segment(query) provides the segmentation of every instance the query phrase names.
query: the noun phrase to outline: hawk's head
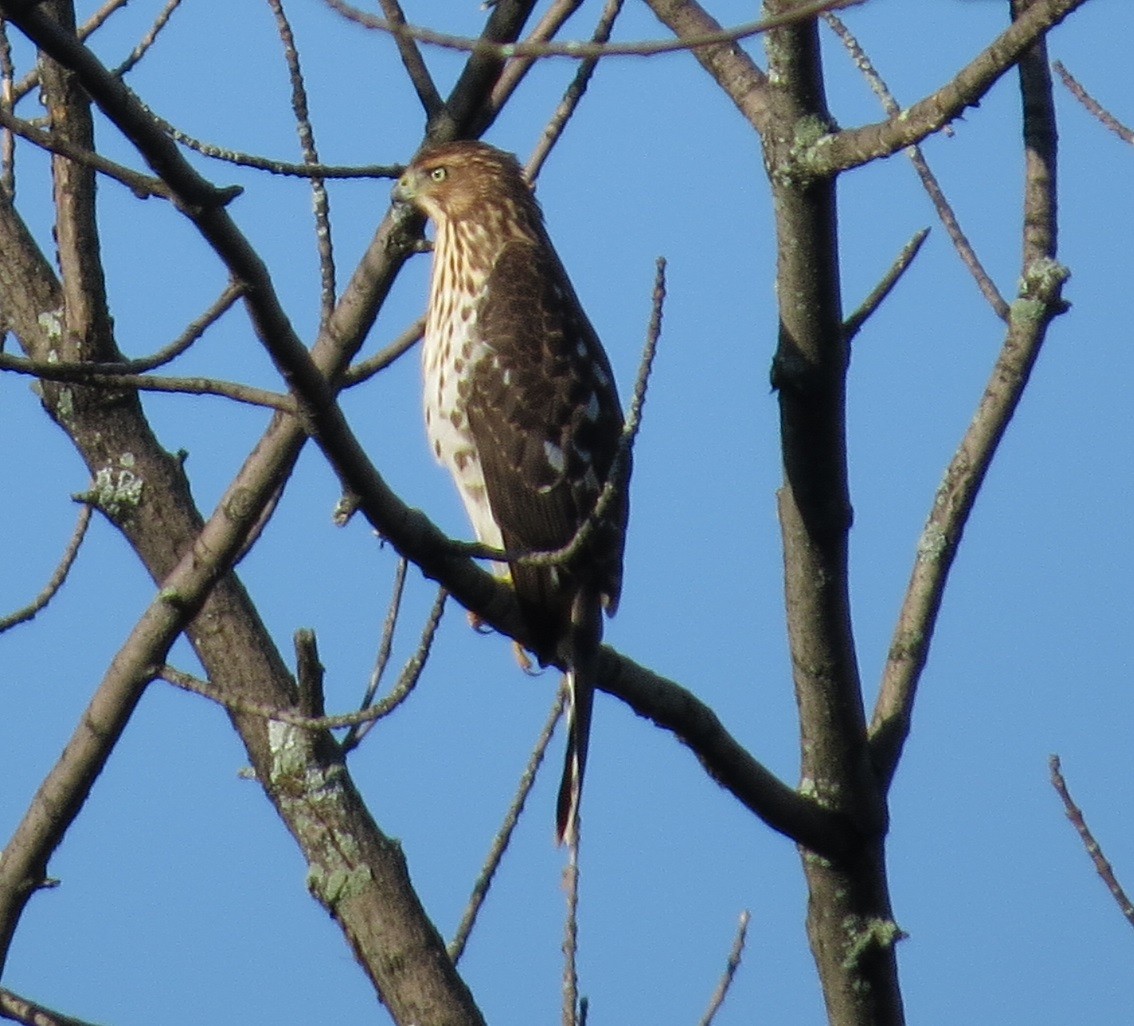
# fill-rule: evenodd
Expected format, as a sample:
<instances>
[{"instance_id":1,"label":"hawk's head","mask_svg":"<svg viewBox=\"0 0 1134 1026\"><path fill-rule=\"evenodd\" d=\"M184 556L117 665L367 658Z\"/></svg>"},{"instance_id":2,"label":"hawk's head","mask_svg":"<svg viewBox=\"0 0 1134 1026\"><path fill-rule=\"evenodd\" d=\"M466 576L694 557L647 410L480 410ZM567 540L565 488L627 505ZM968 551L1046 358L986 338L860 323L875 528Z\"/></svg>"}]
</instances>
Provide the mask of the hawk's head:
<instances>
[{"instance_id":1,"label":"hawk's head","mask_svg":"<svg viewBox=\"0 0 1134 1026\"><path fill-rule=\"evenodd\" d=\"M513 155L481 142L461 141L425 148L408 166L392 191L394 202L408 203L437 223L468 221L485 223L501 212L511 219L540 219L539 208L524 177L521 166Z\"/></svg>"}]
</instances>

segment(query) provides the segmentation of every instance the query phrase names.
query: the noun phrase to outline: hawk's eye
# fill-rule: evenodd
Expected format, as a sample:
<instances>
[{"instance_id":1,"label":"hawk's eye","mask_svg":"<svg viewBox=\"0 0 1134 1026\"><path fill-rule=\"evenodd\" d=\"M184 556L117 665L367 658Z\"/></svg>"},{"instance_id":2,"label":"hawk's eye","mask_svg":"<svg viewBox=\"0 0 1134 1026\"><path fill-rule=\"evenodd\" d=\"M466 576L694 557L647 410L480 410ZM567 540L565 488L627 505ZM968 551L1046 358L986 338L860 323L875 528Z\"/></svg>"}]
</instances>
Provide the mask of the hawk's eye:
<instances>
[{"instance_id":1,"label":"hawk's eye","mask_svg":"<svg viewBox=\"0 0 1134 1026\"><path fill-rule=\"evenodd\" d=\"M441 182L445 180L447 176L447 168L441 166L433 169L430 173L431 179L435 182Z\"/></svg>"}]
</instances>

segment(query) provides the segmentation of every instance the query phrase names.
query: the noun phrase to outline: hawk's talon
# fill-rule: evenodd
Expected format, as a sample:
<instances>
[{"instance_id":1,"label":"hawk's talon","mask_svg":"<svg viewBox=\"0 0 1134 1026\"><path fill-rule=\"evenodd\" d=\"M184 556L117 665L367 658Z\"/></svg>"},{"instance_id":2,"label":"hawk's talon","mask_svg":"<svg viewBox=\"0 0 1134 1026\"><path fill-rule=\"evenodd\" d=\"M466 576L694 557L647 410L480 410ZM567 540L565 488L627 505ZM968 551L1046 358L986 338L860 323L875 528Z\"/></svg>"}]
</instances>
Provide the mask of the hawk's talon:
<instances>
[{"instance_id":1,"label":"hawk's talon","mask_svg":"<svg viewBox=\"0 0 1134 1026\"><path fill-rule=\"evenodd\" d=\"M470 627L479 634L486 635L493 633L493 629L485 623L482 617L471 611L467 611L466 615Z\"/></svg>"},{"instance_id":2,"label":"hawk's talon","mask_svg":"<svg viewBox=\"0 0 1134 1026\"><path fill-rule=\"evenodd\" d=\"M542 667L537 667L529 655L526 649L517 641L513 641L513 654L521 670L528 676L537 677L542 673Z\"/></svg>"}]
</instances>

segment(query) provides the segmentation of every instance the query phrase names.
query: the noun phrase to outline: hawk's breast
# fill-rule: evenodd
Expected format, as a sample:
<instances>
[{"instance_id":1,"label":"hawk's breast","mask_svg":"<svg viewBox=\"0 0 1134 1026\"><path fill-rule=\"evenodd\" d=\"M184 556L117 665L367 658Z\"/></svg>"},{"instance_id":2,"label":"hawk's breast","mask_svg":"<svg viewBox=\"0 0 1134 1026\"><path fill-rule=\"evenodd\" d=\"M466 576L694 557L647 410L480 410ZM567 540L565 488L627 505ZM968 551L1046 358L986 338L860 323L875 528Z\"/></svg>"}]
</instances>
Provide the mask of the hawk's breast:
<instances>
[{"instance_id":1,"label":"hawk's breast","mask_svg":"<svg viewBox=\"0 0 1134 1026\"><path fill-rule=\"evenodd\" d=\"M435 281L430 304L423 345L424 409L428 439L436 459L451 472L479 542L497 548L505 548L503 538L491 511L476 443L470 429L466 408L473 366L490 354L490 347L474 334L475 311L479 296L471 290L441 289Z\"/></svg>"}]
</instances>

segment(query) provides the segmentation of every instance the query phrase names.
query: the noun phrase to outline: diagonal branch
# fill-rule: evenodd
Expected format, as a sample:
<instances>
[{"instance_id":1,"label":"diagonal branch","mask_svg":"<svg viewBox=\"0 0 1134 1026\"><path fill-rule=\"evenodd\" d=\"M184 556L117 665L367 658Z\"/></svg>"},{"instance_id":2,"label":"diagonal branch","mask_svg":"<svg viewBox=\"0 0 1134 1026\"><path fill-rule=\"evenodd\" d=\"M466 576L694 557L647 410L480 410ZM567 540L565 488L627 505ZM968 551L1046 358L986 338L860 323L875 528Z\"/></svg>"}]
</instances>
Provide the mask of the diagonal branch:
<instances>
[{"instance_id":1,"label":"diagonal branch","mask_svg":"<svg viewBox=\"0 0 1134 1026\"><path fill-rule=\"evenodd\" d=\"M405 70L419 98L428 120L437 116L444 107L444 102L426 66L416 42L406 34L395 31L394 39ZM392 25L400 26L405 24L405 17L398 0L378 0L384 15Z\"/></svg>"},{"instance_id":2,"label":"diagonal branch","mask_svg":"<svg viewBox=\"0 0 1134 1026\"><path fill-rule=\"evenodd\" d=\"M1129 924L1134 926L1134 907L1114 872L1113 868L1090 829L1081 810L1072 798L1061 770L1061 764L1058 755L1052 755L1049 761L1050 780L1063 804L1066 816L1076 830L1097 872Z\"/></svg>"},{"instance_id":3,"label":"diagonal branch","mask_svg":"<svg viewBox=\"0 0 1134 1026\"><path fill-rule=\"evenodd\" d=\"M53 1010L15 994L5 988L0 988L0 1016L30 1026L94 1026L94 1024Z\"/></svg>"},{"instance_id":4,"label":"diagonal branch","mask_svg":"<svg viewBox=\"0 0 1134 1026\"><path fill-rule=\"evenodd\" d=\"M892 640L870 729L872 757L882 787L889 788L911 725L917 687L924 668L948 576L974 503L1008 424L1017 409L1052 320L1066 309L1060 293L1070 272L1056 262L1055 119L1045 45L1041 39L1020 61L1020 75L1023 104L1026 175L1024 190L1023 245L1024 258L1019 295L1011 307L1006 337L973 419L945 473L918 544L916 560Z\"/></svg>"},{"instance_id":5,"label":"diagonal branch","mask_svg":"<svg viewBox=\"0 0 1134 1026\"><path fill-rule=\"evenodd\" d=\"M176 377L129 373L118 369L123 364L49 363L29 360L0 353L0 370L33 376L42 381L83 383L98 388L122 391L131 390L215 396L291 414L296 411L296 403L292 397L245 384L201 377Z\"/></svg>"},{"instance_id":6,"label":"diagonal branch","mask_svg":"<svg viewBox=\"0 0 1134 1026\"><path fill-rule=\"evenodd\" d=\"M503 821L493 841L480 873L476 881L460 923L447 950L455 964L460 961L484 901L522 813L566 702L566 691L561 688L557 693L547 720L538 737Z\"/></svg>"},{"instance_id":7,"label":"diagonal branch","mask_svg":"<svg viewBox=\"0 0 1134 1026\"><path fill-rule=\"evenodd\" d=\"M174 12L180 6L181 0L166 0L165 4L154 20L150 28L144 35L125 60L114 70L114 74L121 78L130 72L141 60L156 42L159 35L168 23Z\"/></svg>"},{"instance_id":8,"label":"diagonal branch","mask_svg":"<svg viewBox=\"0 0 1134 1026\"><path fill-rule=\"evenodd\" d=\"M536 57L513 57L506 63L485 104L481 119L484 123L484 129L499 113L536 62ZM526 38L525 42L537 42L550 40L582 5L583 0L554 0Z\"/></svg>"},{"instance_id":9,"label":"diagonal branch","mask_svg":"<svg viewBox=\"0 0 1134 1026\"><path fill-rule=\"evenodd\" d=\"M64 583L77 556L89 526L92 510L91 505L84 503L81 507L78 520L58 565L47 584L29 605L6 616L0 618L0 634L17 625L31 620L52 600Z\"/></svg>"},{"instance_id":10,"label":"diagonal branch","mask_svg":"<svg viewBox=\"0 0 1134 1026\"><path fill-rule=\"evenodd\" d=\"M772 829L783 834L809 850L836 861L852 849L857 833L848 818L827 808L783 783L756 759L726 730L713 710L684 688L604 645L596 674L600 689L625 701L636 713L672 733L693 752L708 774Z\"/></svg>"},{"instance_id":11,"label":"diagonal branch","mask_svg":"<svg viewBox=\"0 0 1134 1026\"><path fill-rule=\"evenodd\" d=\"M581 63L563 98L543 132L535 150L526 164L524 173L529 182L534 182L548 156L565 129L568 122L578 107L597 66L597 58L591 58ZM623 0L607 0L601 16L592 36L592 41L601 42L608 40L614 23L622 9Z\"/></svg>"},{"instance_id":12,"label":"diagonal branch","mask_svg":"<svg viewBox=\"0 0 1134 1026\"><path fill-rule=\"evenodd\" d=\"M1053 67L1064 85L1081 104L1106 127L1126 143L1134 144L1134 130L1126 126L1098 102L1066 68L1060 61L1054 61Z\"/></svg>"},{"instance_id":13,"label":"diagonal branch","mask_svg":"<svg viewBox=\"0 0 1134 1026\"><path fill-rule=\"evenodd\" d=\"M848 343L852 341L865 323L887 297L916 257L929 233L928 227L919 230L903 248L894 262L862 303L843 323L843 336Z\"/></svg>"}]
</instances>

